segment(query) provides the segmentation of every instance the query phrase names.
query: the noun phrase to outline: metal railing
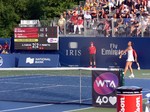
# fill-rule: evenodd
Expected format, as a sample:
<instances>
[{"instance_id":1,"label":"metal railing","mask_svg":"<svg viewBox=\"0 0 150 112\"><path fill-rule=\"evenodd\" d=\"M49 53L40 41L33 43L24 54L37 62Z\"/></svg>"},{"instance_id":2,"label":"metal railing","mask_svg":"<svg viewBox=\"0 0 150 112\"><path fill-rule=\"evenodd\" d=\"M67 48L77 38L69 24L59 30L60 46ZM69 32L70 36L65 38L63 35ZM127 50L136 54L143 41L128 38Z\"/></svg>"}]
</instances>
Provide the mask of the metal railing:
<instances>
[{"instance_id":1,"label":"metal railing","mask_svg":"<svg viewBox=\"0 0 150 112\"><path fill-rule=\"evenodd\" d=\"M75 33L74 31L75 27L71 22L67 21L65 22L64 27L62 32L60 32L60 36L70 36L77 37L75 36L88 37L150 37L150 18L142 17L140 18L135 18L134 21L132 19L128 18L120 18L118 19L112 18L104 19L106 18L101 19L89 20L91 21L84 20L84 24L82 28L81 27L81 32L79 32L79 28L77 26L76 31ZM57 26L58 24L58 18L56 18L52 20L40 20L40 27L51 26Z\"/></svg>"},{"instance_id":2,"label":"metal railing","mask_svg":"<svg viewBox=\"0 0 150 112\"><path fill-rule=\"evenodd\" d=\"M82 32L80 35L77 30L74 34L74 25L70 25L71 23L66 22L66 24L64 26L64 32L60 35L65 36L76 36L91 37L150 37L150 20L147 19L149 18L136 18L136 20L134 22L130 19L126 18L118 19L110 18L112 19L101 19L94 21L95 20L88 21L84 20L84 27L82 28Z\"/></svg>"}]
</instances>

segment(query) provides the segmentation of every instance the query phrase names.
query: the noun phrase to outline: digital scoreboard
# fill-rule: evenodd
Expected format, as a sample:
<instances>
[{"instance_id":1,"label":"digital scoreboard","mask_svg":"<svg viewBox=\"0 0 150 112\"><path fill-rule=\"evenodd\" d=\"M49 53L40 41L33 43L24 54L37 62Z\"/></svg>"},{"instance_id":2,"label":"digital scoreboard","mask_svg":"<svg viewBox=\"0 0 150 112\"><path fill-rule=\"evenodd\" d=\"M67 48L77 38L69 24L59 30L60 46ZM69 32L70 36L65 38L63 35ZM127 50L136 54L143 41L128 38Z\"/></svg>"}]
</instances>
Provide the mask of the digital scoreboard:
<instances>
[{"instance_id":1,"label":"digital scoreboard","mask_svg":"<svg viewBox=\"0 0 150 112\"><path fill-rule=\"evenodd\" d=\"M58 50L59 48L59 29L56 25L56 27L18 27L14 29L14 46L15 50Z\"/></svg>"}]
</instances>

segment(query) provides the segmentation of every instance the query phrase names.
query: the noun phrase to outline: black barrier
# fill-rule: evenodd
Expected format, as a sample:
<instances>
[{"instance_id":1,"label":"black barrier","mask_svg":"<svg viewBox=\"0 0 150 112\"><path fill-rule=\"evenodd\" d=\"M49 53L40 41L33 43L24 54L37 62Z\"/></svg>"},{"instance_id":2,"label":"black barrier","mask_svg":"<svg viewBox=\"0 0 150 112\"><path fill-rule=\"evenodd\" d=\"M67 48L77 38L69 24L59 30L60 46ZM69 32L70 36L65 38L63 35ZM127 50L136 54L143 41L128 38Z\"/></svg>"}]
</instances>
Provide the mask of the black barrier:
<instances>
[{"instance_id":1,"label":"black barrier","mask_svg":"<svg viewBox=\"0 0 150 112\"><path fill-rule=\"evenodd\" d=\"M117 100L116 95L116 88L123 85L123 81L124 83L122 76L123 78L122 73L122 71L118 69L118 70L113 71L111 70L104 71L100 70L96 70L92 71L92 102L93 106L100 107L116 107Z\"/></svg>"}]
</instances>

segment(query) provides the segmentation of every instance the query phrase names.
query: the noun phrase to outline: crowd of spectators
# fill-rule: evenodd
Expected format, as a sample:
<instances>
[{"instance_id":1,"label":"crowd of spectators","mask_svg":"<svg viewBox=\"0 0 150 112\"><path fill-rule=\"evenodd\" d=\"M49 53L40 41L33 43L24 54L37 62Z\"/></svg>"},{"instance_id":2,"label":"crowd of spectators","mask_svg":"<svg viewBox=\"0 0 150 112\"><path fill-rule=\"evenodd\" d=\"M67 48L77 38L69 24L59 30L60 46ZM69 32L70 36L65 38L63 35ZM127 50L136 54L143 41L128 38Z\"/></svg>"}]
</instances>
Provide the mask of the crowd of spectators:
<instances>
[{"instance_id":1,"label":"crowd of spectators","mask_svg":"<svg viewBox=\"0 0 150 112\"><path fill-rule=\"evenodd\" d=\"M71 34L81 34L84 32L84 28L89 29L94 28L98 30L96 31L100 30L104 32L106 37L111 36L112 36L111 31L113 31L113 36L115 36L120 33L121 33L125 30L126 31L128 31L127 36L133 36L133 34L137 36L141 35L142 31L146 31L150 25L150 0L86 0L84 6L79 5L78 7L63 12L63 13L58 21L58 25L60 28L60 33L63 34L64 32L64 27L68 33ZM99 28L102 27L101 29Z\"/></svg>"}]
</instances>

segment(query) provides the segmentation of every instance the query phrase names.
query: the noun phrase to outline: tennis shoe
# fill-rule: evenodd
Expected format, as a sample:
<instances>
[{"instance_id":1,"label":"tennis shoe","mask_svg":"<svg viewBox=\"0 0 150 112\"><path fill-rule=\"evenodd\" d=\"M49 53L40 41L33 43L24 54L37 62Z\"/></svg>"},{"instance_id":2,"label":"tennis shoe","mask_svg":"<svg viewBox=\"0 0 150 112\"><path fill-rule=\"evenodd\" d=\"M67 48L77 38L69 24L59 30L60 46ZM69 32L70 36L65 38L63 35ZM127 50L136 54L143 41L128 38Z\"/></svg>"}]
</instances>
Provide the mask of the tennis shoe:
<instances>
[{"instance_id":1,"label":"tennis shoe","mask_svg":"<svg viewBox=\"0 0 150 112\"><path fill-rule=\"evenodd\" d=\"M139 70L140 70L140 67L136 68Z\"/></svg>"},{"instance_id":2,"label":"tennis shoe","mask_svg":"<svg viewBox=\"0 0 150 112\"><path fill-rule=\"evenodd\" d=\"M128 77L130 78L134 78L134 74L132 74Z\"/></svg>"}]
</instances>

